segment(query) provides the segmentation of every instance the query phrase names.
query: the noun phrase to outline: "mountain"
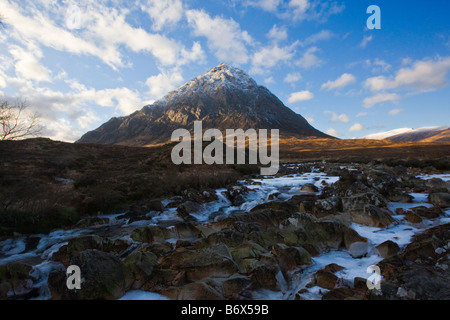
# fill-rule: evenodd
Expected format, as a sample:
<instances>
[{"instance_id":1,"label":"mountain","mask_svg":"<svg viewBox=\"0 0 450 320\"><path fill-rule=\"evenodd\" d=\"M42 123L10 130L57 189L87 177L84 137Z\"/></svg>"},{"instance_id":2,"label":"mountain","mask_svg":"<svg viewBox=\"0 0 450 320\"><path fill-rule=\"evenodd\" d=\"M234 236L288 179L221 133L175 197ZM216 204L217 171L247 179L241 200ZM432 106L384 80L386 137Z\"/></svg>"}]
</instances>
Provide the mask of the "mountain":
<instances>
[{"instance_id":1,"label":"mountain","mask_svg":"<svg viewBox=\"0 0 450 320\"><path fill-rule=\"evenodd\" d=\"M98 128L83 135L77 143L116 144L134 146L143 146L159 144L170 141L172 133L175 129L184 128L193 131L193 121L203 121L203 130L213 128L220 129L224 134L226 129L280 129L280 136L306 138L304 137L333 138L312 127L301 115L297 114L283 104L277 97L264 87L260 86L243 71L227 64L223 63L204 74L186 83L159 100L126 117L113 118Z\"/></svg>"},{"instance_id":2,"label":"mountain","mask_svg":"<svg viewBox=\"0 0 450 320\"><path fill-rule=\"evenodd\" d=\"M376 139L380 140L384 139L396 142L450 142L450 127L426 127L422 128L415 129L409 128L403 128L380 133L375 134L364 137L366 139Z\"/></svg>"}]
</instances>

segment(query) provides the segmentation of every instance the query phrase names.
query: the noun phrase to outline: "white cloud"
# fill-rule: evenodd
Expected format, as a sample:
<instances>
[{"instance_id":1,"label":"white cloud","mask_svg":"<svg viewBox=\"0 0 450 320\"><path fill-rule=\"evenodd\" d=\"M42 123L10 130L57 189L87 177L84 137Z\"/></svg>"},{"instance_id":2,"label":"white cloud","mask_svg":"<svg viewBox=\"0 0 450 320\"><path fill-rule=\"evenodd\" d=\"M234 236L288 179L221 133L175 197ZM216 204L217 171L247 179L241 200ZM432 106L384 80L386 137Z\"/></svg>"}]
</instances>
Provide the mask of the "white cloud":
<instances>
[{"instance_id":1,"label":"white cloud","mask_svg":"<svg viewBox=\"0 0 450 320\"><path fill-rule=\"evenodd\" d=\"M311 4L309 0L290 0L288 5L292 11L295 20L302 20L306 19L306 14L307 10L311 7Z\"/></svg>"},{"instance_id":2,"label":"white cloud","mask_svg":"<svg viewBox=\"0 0 450 320\"><path fill-rule=\"evenodd\" d=\"M216 17L212 18L209 14L202 10L188 10L186 13L189 25L193 30L194 35L198 36L202 36L207 38L208 47L214 52L216 57L222 61L229 61L239 65L247 63L249 60L249 55L247 46L254 42L252 38L247 31L243 31L238 23L232 19L227 19L220 17Z\"/></svg>"},{"instance_id":3,"label":"white cloud","mask_svg":"<svg viewBox=\"0 0 450 320\"><path fill-rule=\"evenodd\" d=\"M373 60L367 59L365 62L367 66L372 67L372 72L377 73L383 73L388 72L391 68L392 67L390 64L385 61L378 58L377 58Z\"/></svg>"},{"instance_id":4,"label":"white cloud","mask_svg":"<svg viewBox=\"0 0 450 320\"><path fill-rule=\"evenodd\" d=\"M314 94L309 91L305 90L307 91L302 91L293 93L289 96L288 101L288 103L292 103L306 101L310 100L314 98Z\"/></svg>"},{"instance_id":5,"label":"white cloud","mask_svg":"<svg viewBox=\"0 0 450 320\"><path fill-rule=\"evenodd\" d=\"M402 109L394 109L390 110L388 114L392 116L394 116L402 113L405 111Z\"/></svg>"},{"instance_id":6,"label":"white cloud","mask_svg":"<svg viewBox=\"0 0 450 320\"><path fill-rule=\"evenodd\" d=\"M329 81L325 83L321 86L322 89L326 89L328 90L346 87L347 86L355 82L356 82L356 77L352 75L347 73L344 73L344 74L334 81Z\"/></svg>"},{"instance_id":7,"label":"white cloud","mask_svg":"<svg viewBox=\"0 0 450 320\"><path fill-rule=\"evenodd\" d=\"M365 127L359 123L355 123L354 125L350 127L349 131L352 132L361 131L365 129Z\"/></svg>"},{"instance_id":8,"label":"white cloud","mask_svg":"<svg viewBox=\"0 0 450 320\"><path fill-rule=\"evenodd\" d=\"M313 44L314 44L320 41L325 41L331 39L334 35L334 33L329 30L323 30L319 32L310 36L304 41L301 43L303 46L307 46Z\"/></svg>"},{"instance_id":9,"label":"white cloud","mask_svg":"<svg viewBox=\"0 0 450 320\"><path fill-rule=\"evenodd\" d=\"M399 100L402 98L400 95L393 93L380 93L376 95L365 99L364 98L363 104L365 108L370 108L377 104L387 102Z\"/></svg>"},{"instance_id":10,"label":"white cloud","mask_svg":"<svg viewBox=\"0 0 450 320\"><path fill-rule=\"evenodd\" d=\"M82 20L80 24L81 28L75 32L64 29L59 22L65 19L66 4L56 2L51 5L30 2L20 5L26 9L22 9L17 5L6 2L2 8L2 12L7 16L11 27L9 35L20 42L27 43L35 43L60 51L78 55L95 56L115 70L128 66L121 51L123 46L134 52L144 52L152 54L160 64L167 66L191 62L184 57L190 52L179 42L161 35L149 33L141 28L136 28L127 23L126 18L130 11L118 5L114 7L108 7L102 2L85 2L80 7ZM46 6L46 10L36 7L37 5Z\"/></svg>"},{"instance_id":11,"label":"white cloud","mask_svg":"<svg viewBox=\"0 0 450 320\"><path fill-rule=\"evenodd\" d=\"M279 5L281 4L282 0L254 0L252 1L248 1L247 4L254 7L258 7L264 10L269 12L273 12L277 11Z\"/></svg>"},{"instance_id":12,"label":"white cloud","mask_svg":"<svg viewBox=\"0 0 450 320\"><path fill-rule=\"evenodd\" d=\"M322 60L314 54L320 50L316 47L311 47L306 51L300 59L295 62L296 65L301 67L305 69L309 69L310 68L319 66L322 64Z\"/></svg>"},{"instance_id":13,"label":"white cloud","mask_svg":"<svg viewBox=\"0 0 450 320\"><path fill-rule=\"evenodd\" d=\"M27 79L33 80L39 82L43 81L47 82L51 82L51 71L45 67L36 59L42 57L42 53L38 50L37 57L33 53L25 51L24 49L16 45L11 45L9 48L9 52L13 57L15 61L15 71L17 76L22 78Z\"/></svg>"},{"instance_id":14,"label":"white cloud","mask_svg":"<svg viewBox=\"0 0 450 320\"><path fill-rule=\"evenodd\" d=\"M349 117L345 114L341 114L339 115L332 111L326 110L328 111L324 111L324 115L325 114L331 115L331 117L330 121L333 122L342 122L347 123L350 121Z\"/></svg>"},{"instance_id":15,"label":"white cloud","mask_svg":"<svg viewBox=\"0 0 450 320\"><path fill-rule=\"evenodd\" d=\"M182 76L179 72L175 70L170 73L162 72L158 75L149 77L146 81L146 84L149 88L149 94L151 98L157 99L161 98L166 94L176 88L176 86L181 84L184 80Z\"/></svg>"},{"instance_id":16,"label":"white cloud","mask_svg":"<svg viewBox=\"0 0 450 320\"><path fill-rule=\"evenodd\" d=\"M368 45L367 44L373 40L373 35L367 35L369 36L364 36L363 39L360 44L361 47L364 48Z\"/></svg>"},{"instance_id":17,"label":"white cloud","mask_svg":"<svg viewBox=\"0 0 450 320\"><path fill-rule=\"evenodd\" d=\"M326 132L327 134L335 137L340 136L340 133L336 130L333 128L329 128Z\"/></svg>"},{"instance_id":18,"label":"white cloud","mask_svg":"<svg viewBox=\"0 0 450 320\"><path fill-rule=\"evenodd\" d=\"M274 84L275 82L275 81L272 76L270 77L269 77L265 79L264 80L265 83L268 84Z\"/></svg>"},{"instance_id":19,"label":"white cloud","mask_svg":"<svg viewBox=\"0 0 450 320\"><path fill-rule=\"evenodd\" d=\"M320 22L324 22L332 15L339 14L345 9L345 5L340 5L333 1L324 1L302 0L289 0L288 6L289 16L295 21L311 20L315 20Z\"/></svg>"},{"instance_id":20,"label":"white cloud","mask_svg":"<svg viewBox=\"0 0 450 320\"><path fill-rule=\"evenodd\" d=\"M364 84L365 87L372 91L380 91L400 88L424 91L434 90L443 87L447 85L447 75L450 71L450 57L440 58L436 61L426 60L414 62L412 67L400 69L396 74L395 77L390 77L380 76L367 79Z\"/></svg>"},{"instance_id":21,"label":"white cloud","mask_svg":"<svg viewBox=\"0 0 450 320\"><path fill-rule=\"evenodd\" d=\"M302 79L302 77L300 73L296 72L297 73L291 73L287 74L283 81L287 83L294 83Z\"/></svg>"},{"instance_id":22,"label":"white cloud","mask_svg":"<svg viewBox=\"0 0 450 320\"><path fill-rule=\"evenodd\" d=\"M168 25L174 25L178 22L183 18L183 5L181 0L148 0L143 4L141 4L141 9L149 15L153 22L152 27L153 30L158 31L162 30L162 28Z\"/></svg>"},{"instance_id":23,"label":"white cloud","mask_svg":"<svg viewBox=\"0 0 450 320\"><path fill-rule=\"evenodd\" d=\"M61 118L51 121L47 121L45 120L42 122L43 130L42 134L45 136L57 141L72 142L76 141L82 136L83 132L68 120L63 118Z\"/></svg>"},{"instance_id":24,"label":"white cloud","mask_svg":"<svg viewBox=\"0 0 450 320\"><path fill-rule=\"evenodd\" d=\"M281 62L286 62L290 60L294 57L296 43L289 46L281 47L277 45L270 45L261 49L254 54L252 60L252 68L249 73L258 74L264 74L265 71L277 65Z\"/></svg>"},{"instance_id":25,"label":"white cloud","mask_svg":"<svg viewBox=\"0 0 450 320\"><path fill-rule=\"evenodd\" d=\"M270 39L275 42L277 42L285 40L288 38L287 30L286 27L279 27L275 24L268 33L267 36Z\"/></svg>"},{"instance_id":26,"label":"white cloud","mask_svg":"<svg viewBox=\"0 0 450 320\"><path fill-rule=\"evenodd\" d=\"M356 117L361 117L366 116L369 114L366 112L361 112L357 114Z\"/></svg>"},{"instance_id":27,"label":"white cloud","mask_svg":"<svg viewBox=\"0 0 450 320\"><path fill-rule=\"evenodd\" d=\"M279 0L247 0L243 4L262 9L262 10L276 14L278 18L296 21L302 21L306 20L310 21L315 20L315 21L324 22L332 15L340 13L345 9L345 5L339 5L337 2L328 0L321 1L313 0L291 0L287 1Z\"/></svg>"}]
</instances>

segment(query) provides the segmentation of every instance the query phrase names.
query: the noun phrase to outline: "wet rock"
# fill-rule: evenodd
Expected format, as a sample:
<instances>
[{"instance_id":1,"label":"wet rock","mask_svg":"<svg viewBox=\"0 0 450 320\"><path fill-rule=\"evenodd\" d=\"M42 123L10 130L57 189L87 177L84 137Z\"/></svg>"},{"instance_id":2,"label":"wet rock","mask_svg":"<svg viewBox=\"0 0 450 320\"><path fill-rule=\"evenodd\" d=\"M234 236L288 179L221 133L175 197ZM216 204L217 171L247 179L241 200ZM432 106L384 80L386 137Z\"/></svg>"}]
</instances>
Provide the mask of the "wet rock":
<instances>
[{"instance_id":1,"label":"wet rock","mask_svg":"<svg viewBox=\"0 0 450 320\"><path fill-rule=\"evenodd\" d=\"M340 271L344 269L346 269L338 264L332 263L323 268L322 270L333 273Z\"/></svg>"},{"instance_id":2,"label":"wet rock","mask_svg":"<svg viewBox=\"0 0 450 320\"><path fill-rule=\"evenodd\" d=\"M436 300L445 300L450 299L450 284L447 280L450 276L450 257L447 253L449 248L450 230L450 224L446 224L431 228L415 236L412 241L404 250L396 255L383 260L378 264L382 271L384 280L381 286L383 295L380 297L370 297L375 299Z\"/></svg>"},{"instance_id":3,"label":"wet rock","mask_svg":"<svg viewBox=\"0 0 450 320\"><path fill-rule=\"evenodd\" d=\"M263 253L267 253L267 251L263 247L256 243L252 241L245 241L245 242L231 249L231 254L233 258L238 264L240 260L247 259L255 259L260 257Z\"/></svg>"},{"instance_id":4,"label":"wet rock","mask_svg":"<svg viewBox=\"0 0 450 320\"><path fill-rule=\"evenodd\" d=\"M279 196L280 194L280 192L274 192L276 193L272 193L268 195L267 200L273 200Z\"/></svg>"},{"instance_id":5,"label":"wet rock","mask_svg":"<svg viewBox=\"0 0 450 320\"><path fill-rule=\"evenodd\" d=\"M245 187L241 186L230 186L232 187L228 187L226 193L225 193L227 197L231 202L233 206L239 206L245 203L245 199L243 195L247 193L248 191L249 190Z\"/></svg>"},{"instance_id":6,"label":"wet rock","mask_svg":"<svg viewBox=\"0 0 450 320\"><path fill-rule=\"evenodd\" d=\"M29 274L32 270L32 266L24 263L12 263L14 264L4 265L0 266L0 299L18 299L29 298L33 296L33 277Z\"/></svg>"},{"instance_id":7,"label":"wet rock","mask_svg":"<svg viewBox=\"0 0 450 320\"><path fill-rule=\"evenodd\" d=\"M338 277L329 271L320 270L315 273L314 278L315 282L314 283L318 286L322 288L330 290L334 288L336 286L338 279Z\"/></svg>"},{"instance_id":8,"label":"wet rock","mask_svg":"<svg viewBox=\"0 0 450 320\"><path fill-rule=\"evenodd\" d=\"M126 267L133 273L134 281L133 288L138 289L142 287L147 280L152 274L154 269L158 264L158 259L156 255L150 252L144 252L136 251L127 257L124 262Z\"/></svg>"},{"instance_id":9,"label":"wet rock","mask_svg":"<svg viewBox=\"0 0 450 320\"><path fill-rule=\"evenodd\" d=\"M173 228L166 228L158 226L147 226L145 227L141 227L136 229L132 232L130 236L134 241L138 241L146 243L151 243L154 241L164 241L172 238L176 238L177 236Z\"/></svg>"},{"instance_id":10,"label":"wet rock","mask_svg":"<svg viewBox=\"0 0 450 320\"><path fill-rule=\"evenodd\" d=\"M375 247L378 253L378 255L384 258L387 258L393 256L399 252L400 250L400 248L397 243L394 242L390 240L388 240Z\"/></svg>"},{"instance_id":11,"label":"wet rock","mask_svg":"<svg viewBox=\"0 0 450 320\"><path fill-rule=\"evenodd\" d=\"M388 226L396 221L391 215L391 212L387 209L382 209L370 204L364 205L364 207L362 212L351 211L352 220L357 223L368 226L383 228Z\"/></svg>"},{"instance_id":12,"label":"wet rock","mask_svg":"<svg viewBox=\"0 0 450 320\"><path fill-rule=\"evenodd\" d=\"M237 265L234 261L228 248L225 244L221 243L219 244L210 246L197 250L183 248L178 248L172 253L166 257L162 258L160 262L162 268L167 268L173 270L177 270L186 272L186 279L189 281L194 281L206 278L219 278L228 277L239 271Z\"/></svg>"},{"instance_id":13,"label":"wet rock","mask_svg":"<svg viewBox=\"0 0 450 320\"><path fill-rule=\"evenodd\" d=\"M367 185L375 189L383 195L388 195L391 191L397 184L397 179L394 173L389 169L385 168L376 169L370 170L367 176Z\"/></svg>"},{"instance_id":14,"label":"wet rock","mask_svg":"<svg viewBox=\"0 0 450 320\"><path fill-rule=\"evenodd\" d=\"M377 192L366 192L362 193L355 194L351 196L342 198L343 208L344 212L355 213L359 213L365 210L366 205L371 205L379 208L383 208L387 207L388 202L382 195Z\"/></svg>"},{"instance_id":15,"label":"wet rock","mask_svg":"<svg viewBox=\"0 0 450 320\"><path fill-rule=\"evenodd\" d=\"M92 249L103 250L103 244L104 240L102 237L95 235L85 235L87 236L82 236L69 240L68 244L62 247L56 252L53 254L52 259L56 261L59 261L63 263L65 267L68 267L72 258L78 255L82 252L88 249Z\"/></svg>"},{"instance_id":16,"label":"wet rock","mask_svg":"<svg viewBox=\"0 0 450 320\"><path fill-rule=\"evenodd\" d=\"M319 197L315 194L304 194L300 195L295 195L290 198L287 202L295 205L296 211L308 213L313 213L313 212L315 208L315 204L318 198Z\"/></svg>"},{"instance_id":17,"label":"wet rock","mask_svg":"<svg viewBox=\"0 0 450 320\"><path fill-rule=\"evenodd\" d=\"M441 208L446 208L450 207L450 193L433 193L429 195L429 201L436 206L437 206Z\"/></svg>"},{"instance_id":18,"label":"wet rock","mask_svg":"<svg viewBox=\"0 0 450 320\"><path fill-rule=\"evenodd\" d=\"M48 280L48 284L53 300L68 299L73 300L77 299L86 300L96 300L100 299L104 300L117 299L121 297L130 289L133 282L133 275L121 260L114 255L100 251L91 249L82 252L71 260L71 264L80 266L82 275L81 290L68 290L66 284L66 277L65 272L51 272Z\"/></svg>"},{"instance_id":19,"label":"wet rock","mask_svg":"<svg viewBox=\"0 0 450 320\"><path fill-rule=\"evenodd\" d=\"M437 207L430 208L423 206L418 206L420 207L415 207L410 209L413 213L423 218L428 219L434 219L440 217L443 213L441 209Z\"/></svg>"},{"instance_id":20,"label":"wet rock","mask_svg":"<svg viewBox=\"0 0 450 320\"><path fill-rule=\"evenodd\" d=\"M288 213L292 213L297 211L297 209L295 205L291 202L279 201L270 201L272 202L268 202L260 204L251 209L250 212L257 212L263 210L268 210L268 209L276 211L283 211Z\"/></svg>"},{"instance_id":21,"label":"wet rock","mask_svg":"<svg viewBox=\"0 0 450 320\"><path fill-rule=\"evenodd\" d=\"M283 244L278 244L273 247L272 251L276 258L281 269L285 274L289 271L299 268L301 266L311 263L311 257L309 253L305 249L301 247L289 247Z\"/></svg>"},{"instance_id":22,"label":"wet rock","mask_svg":"<svg viewBox=\"0 0 450 320\"><path fill-rule=\"evenodd\" d=\"M36 249L41 239L41 237L32 235L30 236L28 236L25 240L26 248L25 246L25 251L31 251Z\"/></svg>"},{"instance_id":23,"label":"wet rock","mask_svg":"<svg viewBox=\"0 0 450 320\"><path fill-rule=\"evenodd\" d=\"M333 196L325 199L320 199L315 202L315 213L336 214L343 211L342 199L337 196Z\"/></svg>"},{"instance_id":24,"label":"wet rock","mask_svg":"<svg viewBox=\"0 0 450 320\"><path fill-rule=\"evenodd\" d=\"M443 179L435 178L431 178L433 179L426 180L425 183L426 187L428 188L430 193L446 193L450 192L450 185L449 183L442 180Z\"/></svg>"},{"instance_id":25,"label":"wet rock","mask_svg":"<svg viewBox=\"0 0 450 320\"><path fill-rule=\"evenodd\" d=\"M151 211L163 212L165 209L164 204L159 200L155 200L157 199L153 200L152 200L147 203L148 210Z\"/></svg>"},{"instance_id":26,"label":"wet rock","mask_svg":"<svg viewBox=\"0 0 450 320\"><path fill-rule=\"evenodd\" d=\"M89 228L87 227L102 225L109 224L109 218L93 217L89 217L82 219L75 225L79 228Z\"/></svg>"},{"instance_id":27,"label":"wet rock","mask_svg":"<svg viewBox=\"0 0 450 320\"><path fill-rule=\"evenodd\" d=\"M407 211L405 214L405 219L409 222L414 224L419 223L421 223L423 221L421 217L415 213L411 211Z\"/></svg>"},{"instance_id":28,"label":"wet rock","mask_svg":"<svg viewBox=\"0 0 450 320\"><path fill-rule=\"evenodd\" d=\"M242 233L230 228L231 229L226 229L210 234L207 238L207 242L214 245L221 244L225 244L232 247L238 246L240 244L244 241L245 241L245 235Z\"/></svg>"},{"instance_id":29,"label":"wet rock","mask_svg":"<svg viewBox=\"0 0 450 320\"><path fill-rule=\"evenodd\" d=\"M243 275L237 274L234 275L222 281L223 293L224 298L230 300L236 300L241 298L241 292L242 292L251 285L251 281L249 277Z\"/></svg>"},{"instance_id":30,"label":"wet rock","mask_svg":"<svg viewBox=\"0 0 450 320\"><path fill-rule=\"evenodd\" d=\"M359 241L360 242L353 242L350 246L348 250L351 256L356 259L359 258L361 258L367 255L368 251L368 243Z\"/></svg>"},{"instance_id":31,"label":"wet rock","mask_svg":"<svg viewBox=\"0 0 450 320\"><path fill-rule=\"evenodd\" d=\"M396 190L396 191L389 193L387 196L389 200L389 201L393 202L406 203L412 203L414 198L414 197L405 192L403 192L400 190Z\"/></svg>"},{"instance_id":32,"label":"wet rock","mask_svg":"<svg viewBox=\"0 0 450 320\"><path fill-rule=\"evenodd\" d=\"M305 192L311 193L315 193L319 191L319 188L314 185L315 184L309 183L307 183L301 187L300 191Z\"/></svg>"},{"instance_id":33,"label":"wet rock","mask_svg":"<svg viewBox=\"0 0 450 320\"><path fill-rule=\"evenodd\" d=\"M250 271L249 275L252 282L252 289L258 289L262 288L267 289L274 291L280 291L283 286L283 281L285 281L280 268L278 265L263 265L257 267Z\"/></svg>"},{"instance_id":34,"label":"wet rock","mask_svg":"<svg viewBox=\"0 0 450 320\"><path fill-rule=\"evenodd\" d=\"M181 300L223 300L225 299L220 289L216 287L221 285L211 280L208 281L199 281L187 284L181 287L171 288L166 289L161 292L164 295L172 299Z\"/></svg>"},{"instance_id":35,"label":"wet rock","mask_svg":"<svg viewBox=\"0 0 450 320\"><path fill-rule=\"evenodd\" d=\"M202 208L202 206L198 203L190 201L186 201L177 208L177 213L181 218L186 219L192 213L194 213L200 211Z\"/></svg>"}]
</instances>

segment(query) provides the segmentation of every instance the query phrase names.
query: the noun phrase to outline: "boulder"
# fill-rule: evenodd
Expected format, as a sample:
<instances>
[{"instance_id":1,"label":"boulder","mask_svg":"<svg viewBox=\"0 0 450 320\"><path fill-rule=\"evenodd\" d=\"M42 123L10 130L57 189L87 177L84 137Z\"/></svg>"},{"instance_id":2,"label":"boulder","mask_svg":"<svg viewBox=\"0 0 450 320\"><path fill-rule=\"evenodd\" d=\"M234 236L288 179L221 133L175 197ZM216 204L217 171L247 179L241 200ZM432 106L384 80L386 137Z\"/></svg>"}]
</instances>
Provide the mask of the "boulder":
<instances>
[{"instance_id":1,"label":"boulder","mask_svg":"<svg viewBox=\"0 0 450 320\"><path fill-rule=\"evenodd\" d=\"M431 178L433 179L426 180L425 183L426 187L429 188L429 192L432 193L446 193L450 192L450 185L449 183L442 180L443 179L435 178Z\"/></svg>"},{"instance_id":2,"label":"boulder","mask_svg":"<svg viewBox=\"0 0 450 320\"><path fill-rule=\"evenodd\" d=\"M414 198L414 197L407 193L400 190L395 190L395 191L388 194L387 197L391 202L408 203L412 203Z\"/></svg>"},{"instance_id":3,"label":"boulder","mask_svg":"<svg viewBox=\"0 0 450 320\"><path fill-rule=\"evenodd\" d=\"M213 245L199 249L199 250L182 247L178 248L168 256L162 258L160 262L161 267L163 268L185 272L187 281L195 281L207 278L219 278L228 277L239 271L238 265L234 261L228 247L222 243Z\"/></svg>"},{"instance_id":4,"label":"boulder","mask_svg":"<svg viewBox=\"0 0 450 320\"><path fill-rule=\"evenodd\" d=\"M412 212L421 217L427 219L434 219L439 217L443 214L442 210L438 207L435 207L431 208L423 206L418 206L420 207L415 207L410 209Z\"/></svg>"},{"instance_id":5,"label":"boulder","mask_svg":"<svg viewBox=\"0 0 450 320\"><path fill-rule=\"evenodd\" d=\"M229 188L228 186L226 193L225 193L228 199L229 199L233 206L238 206L242 205L245 201L245 198L242 196L248 192L248 188L241 186L230 186Z\"/></svg>"},{"instance_id":6,"label":"boulder","mask_svg":"<svg viewBox=\"0 0 450 320\"><path fill-rule=\"evenodd\" d=\"M436 206L440 207L441 208L446 208L450 207L450 193L444 193L440 192L442 193L433 193L429 195L429 201Z\"/></svg>"},{"instance_id":7,"label":"boulder","mask_svg":"<svg viewBox=\"0 0 450 320\"><path fill-rule=\"evenodd\" d=\"M378 253L378 255L384 258L387 258L396 255L400 250L400 248L397 243L394 242L390 240L388 240L375 247Z\"/></svg>"},{"instance_id":8,"label":"boulder","mask_svg":"<svg viewBox=\"0 0 450 320\"><path fill-rule=\"evenodd\" d=\"M450 299L450 284L448 280L450 276L450 256L449 254L450 224L446 224L430 228L416 235L403 251L398 252L398 254L385 259L378 264L383 274L383 280L381 284L382 297L373 295L369 296L374 299L430 300L446 300Z\"/></svg>"},{"instance_id":9,"label":"boulder","mask_svg":"<svg viewBox=\"0 0 450 320\"><path fill-rule=\"evenodd\" d=\"M224 298L230 300L236 300L241 298L241 292L242 292L251 285L251 281L249 277L244 275L236 274L222 281L223 293Z\"/></svg>"},{"instance_id":10,"label":"boulder","mask_svg":"<svg viewBox=\"0 0 450 320\"><path fill-rule=\"evenodd\" d=\"M274 291L281 291L284 285L285 280L282 274L280 267L277 265L261 265L251 270L249 273L250 278L252 282L252 289L258 289L262 288L267 289Z\"/></svg>"},{"instance_id":11,"label":"boulder","mask_svg":"<svg viewBox=\"0 0 450 320\"><path fill-rule=\"evenodd\" d=\"M336 196L332 196L324 199L320 199L315 202L315 213L336 214L342 211L343 209L342 200L340 197Z\"/></svg>"},{"instance_id":12,"label":"boulder","mask_svg":"<svg viewBox=\"0 0 450 320\"><path fill-rule=\"evenodd\" d=\"M150 252L145 252L135 251L126 258L124 262L126 267L132 272L135 280L133 286L134 289L138 289L142 287L145 282L149 279L152 274L154 269L158 264L158 260L157 256Z\"/></svg>"},{"instance_id":13,"label":"boulder","mask_svg":"<svg viewBox=\"0 0 450 320\"><path fill-rule=\"evenodd\" d=\"M338 277L329 271L320 270L315 273L314 278L314 284L322 288L330 290L334 288L335 288L336 285L338 280Z\"/></svg>"},{"instance_id":14,"label":"boulder","mask_svg":"<svg viewBox=\"0 0 450 320\"><path fill-rule=\"evenodd\" d=\"M344 269L346 269L345 268L337 264L333 263L330 264L325 266L322 270L327 271L333 273L340 271Z\"/></svg>"},{"instance_id":15,"label":"boulder","mask_svg":"<svg viewBox=\"0 0 450 320\"><path fill-rule=\"evenodd\" d=\"M198 281L184 285L180 287L168 288L161 291L161 295L162 294L172 299L177 300L224 300L225 298L221 292L221 288L216 287L221 285L215 282L211 281Z\"/></svg>"},{"instance_id":16,"label":"boulder","mask_svg":"<svg viewBox=\"0 0 450 320\"><path fill-rule=\"evenodd\" d=\"M367 255L369 247L368 242L365 242L360 241L356 242L353 242L350 246L348 250L351 256L356 259L357 258L361 258Z\"/></svg>"},{"instance_id":17,"label":"boulder","mask_svg":"<svg viewBox=\"0 0 450 320\"><path fill-rule=\"evenodd\" d=\"M375 191L373 192L368 192L355 194L347 197L342 198L343 211L351 213L355 212L358 213L363 211L366 205L370 204L376 207L384 208L387 207L388 202L382 195Z\"/></svg>"},{"instance_id":18,"label":"boulder","mask_svg":"<svg viewBox=\"0 0 450 320\"><path fill-rule=\"evenodd\" d=\"M159 200L152 200L147 203L147 207L149 211L153 211L162 212L165 210L164 204Z\"/></svg>"},{"instance_id":19,"label":"boulder","mask_svg":"<svg viewBox=\"0 0 450 320\"><path fill-rule=\"evenodd\" d=\"M363 212L357 212L355 211L351 212L352 220L357 223L368 226L383 228L388 226L396 221L391 215L392 213L387 209L382 209L370 204L364 205Z\"/></svg>"},{"instance_id":20,"label":"boulder","mask_svg":"<svg viewBox=\"0 0 450 320\"><path fill-rule=\"evenodd\" d=\"M32 266L24 263L12 263L14 264L4 265L0 266L0 300L9 299L21 299L33 297L36 293L36 291L33 295L34 288L33 287L33 277L29 274L32 270Z\"/></svg>"},{"instance_id":21,"label":"boulder","mask_svg":"<svg viewBox=\"0 0 450 320\"><path fill-rule=\"evenodd\" d=\"M369 171L367 175L367 185L375 189L383 195L388 195L397 184L397 179L394 173L390 169L384 168L380 168L378 169L374 169Z\"/></svg>"},{"instance_id":22,"label":"boulder","mask_svg":"<svg viewBox=\"0 0 450 320\"><path fill-rule=\"evenodd\" d=\"M193 213L200 211L202 208L202 206L198 203L190 201L187 201L178 206L177 211L178 216L179 216L184 219L188 218L192 212Z\"/></svg>"},{"instance_id":23,"label":"boulder","mask_svg":"<svg viewBox=\"0 0 450 320\"><path fill-rule=\"evenodd\" d=\"M88 217L80 220L76 225L76 227L81 228L89 228L87 227L102 225L109 224L110 220L109 218L93 217Z\"/></svg>"},{"instance_id":24,"label":"boulder","mask_svg":"<svg viewBox=\"0 0 450 320\"><path fill-rule=\"evenodd\" d=\"M275 256L281 269L285 274L289 271L299 268L301 266L306 265L311 263L311 257L309 253L305 249L301 247L289 247L283 244L277 244L273 247L272 252Z\"/></svg>"},{"instance_id":25,"label":"boulder","mask_svg":"<svg viewBox=\"0 0 450 320\"><path fill-rule=\"evenodd\" d=\"M319 188L313 184L311 183L307 183L301 187L300 191L310 193L315 193L319 191Z\"/></svg>"},{"instance_id":26,"label":"boulder","mask_svg":"<svg viewBox=\"0 0 450 320\"><path fill-rule=\"evenodd\" d=\"M423 221L421 217L415 213L411 211L407 211L405 214L405 220L406 220L411 223L415 224L417 223L421 223Z\"/></svg>"},{"instance_id":27,"label":"boulder","mask_svg":"<svg viewBox=\"0 0 450 320\"><path fill-rule=\"evenodd\" d=\"M71 260L71 265L76 265L80 267L82 280L81 285L81 290L68 290L66 284L66 276L65 272L55 271L50 273L48 280L48 284L53 300L67 299L74 300L106 300L117 299L121 297L130 289L133 282L133 275L121 260L112 254L93 249L89 249L82 252Z\"/></svg>"}]
</instances>

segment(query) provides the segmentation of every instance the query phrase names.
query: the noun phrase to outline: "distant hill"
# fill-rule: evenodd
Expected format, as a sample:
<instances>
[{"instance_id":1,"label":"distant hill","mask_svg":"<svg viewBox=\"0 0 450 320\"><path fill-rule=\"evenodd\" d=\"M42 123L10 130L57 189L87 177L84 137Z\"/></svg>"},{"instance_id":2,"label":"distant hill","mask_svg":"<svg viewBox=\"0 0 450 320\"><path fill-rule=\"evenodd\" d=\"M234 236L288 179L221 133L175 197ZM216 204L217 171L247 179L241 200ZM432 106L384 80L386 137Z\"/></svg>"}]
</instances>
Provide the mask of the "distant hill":
<instances>
[{"instance_id":1,"label":"distant hill","mask_svg":"<svg viewBox=\"0 0 450 320\"><path fill-rule=\"evenodd\" d=\"M450 142L450 127L426 127L424 128L415 129L409 128L402 128L385 132L374 134L368 136L362 137L365 139L388 140L396 142Z\"/></svg>"},{"instance_id":2,"label":"distant hill","mask_svg":"<svg viewBox=\"0 0 450 320\"><path fill-rule=\"evenodd\" d=\"M186 83L160 100L126 117L113 118L98 128L85 134L77 143L116 144L134 146L144 146L160 144L170 141L172 132L176 129L183 128L193 131L194 121L203 121L203 130L214 128L219 129L224 133L226 129L280 129L280 136L303 138L315 137L320 138L334 138L312 127L301 115L297 114L283 104L277 97L264 87L260 86L243 71L223 63L204 74Z\"/></svg>"}]
</instances>

